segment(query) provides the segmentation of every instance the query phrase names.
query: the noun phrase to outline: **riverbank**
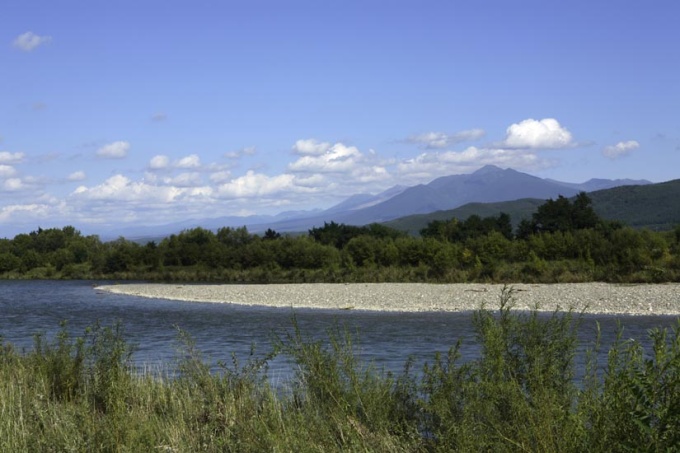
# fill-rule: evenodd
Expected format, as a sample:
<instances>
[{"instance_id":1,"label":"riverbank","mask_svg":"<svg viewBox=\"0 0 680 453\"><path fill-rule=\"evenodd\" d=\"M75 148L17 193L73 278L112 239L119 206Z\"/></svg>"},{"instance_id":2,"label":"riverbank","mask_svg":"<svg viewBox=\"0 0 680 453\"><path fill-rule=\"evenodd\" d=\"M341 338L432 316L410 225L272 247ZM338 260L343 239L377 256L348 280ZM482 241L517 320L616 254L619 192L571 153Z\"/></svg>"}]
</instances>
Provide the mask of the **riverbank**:
<instances>
[{"instance_id":1,"label":"riverbank","mask_svg":"<svg viewBox=\"0 0 680 453\"><path fill-rule=\"evenodd\" d=\"M467 311L477 309L483 304L492 309L497 307L503 284L444 284L380 283L376 284L301 284L233 285L127 284L99 286L95 290L142 297L197 302L209 302L289 308L301 308L413 312L436 311ZM589 313L647 315L680 315L680 284L653 284L625 285L601 283L575 283L571 284L516 284L511 286L515 291L515 308L520 309L531 309L537 307L542 311L551 311L572 309Z\"/></svg>"}]
</instances>

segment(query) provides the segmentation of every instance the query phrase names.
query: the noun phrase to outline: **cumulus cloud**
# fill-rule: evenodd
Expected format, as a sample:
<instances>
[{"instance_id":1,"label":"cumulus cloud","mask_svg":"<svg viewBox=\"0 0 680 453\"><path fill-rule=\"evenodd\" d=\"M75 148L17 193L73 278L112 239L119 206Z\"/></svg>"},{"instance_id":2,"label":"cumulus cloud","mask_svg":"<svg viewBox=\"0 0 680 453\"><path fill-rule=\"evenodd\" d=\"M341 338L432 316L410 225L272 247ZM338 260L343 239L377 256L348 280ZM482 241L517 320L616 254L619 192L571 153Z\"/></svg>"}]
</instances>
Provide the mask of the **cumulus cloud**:
<instances>
[{"instance_id":1,"label":"cumulus cloud","mask_svg":"<svg viewBox=\"0 0 680 453\"><path fill-rule=\"evenodd\" d=\"M540 120L529 119L510 125L506 131L506 137L501 147L519 149L555 149L566 148L574 146L571 133L556 120L552 118L548 118Z\"/></svg>"},{"instance_id":2,"label":"cumulus cloud","mask_svg":"<svg viewBox=\"0 0 680 453\"><path fill-rule=\"evenodd\" d=\"M16 169L10 165L6 165L0 164L0 178L6 178L14 176L16 173Z\"/></svg>"},{"instance_id":3,"label":"cumulus cloud","mask_svg":"<svg viewBox=\"0 0 680 453\"><path fill-rule=\"evenodd\" d=\"M606 157L611 159L615 159L629 155L633 151L639 148L639 143L634 140L629 140L631 141L620 142L614 145L607 146L602 149L602 154Z\"/></svg>"},{"instance_id":4,"label":"cumulus cloud","mask_svg":"<svg viewBox=\"0 0 680 453\"><path fill-rule=\"evenodd\" d=\"M170 160L168 156L162 155L155 155L149 162L149 168L152 170L161 170L166 168L170 165Z\"/></svg>"},{"instance_id":5,"label":"cumulus cloud","mask_svg":"<svg viewBox=\"0 0 680 453\"><path fill-rule=\"evenodd\" d=\"M143 182L138 182L132 181L124 175L118 174L109 178L99 185L89 188L85 186L79 186L71 195L77 199L93 200L124 201L142 201L150 203L159 202L171 202L182 192L178 189L173 187L163 187L151 185Z\"/></svg>"},{"instance_id":6,"label":"cumulus cloud","mask_svg":"<svg viewBox=\"0 0 680 453\"><path fill-rule=\"evenodd\" d=\"M18 49L27 52L29 52L42 45L48 43L53 39L49 36L40 36L30 31L25 33L18 36L13 42L13 46Z\"/></svg>"},{"instance_id":7,"label":"cumulus cloud","mask_svg":"<svg viewBox=\"0 0 680 453\"><path fill-rule=\"evenodd\" d=\"M220 170L222 171L217 171L210 174L209 178L212 182L216 183L220 183L228 181L231 177L231 172L227 170Z\"/></svg>"},{"instance_id":8,"label":"cumulus cloud","mask_svg":"<svg viewBox=\"0 0 680 453\"><path fill-rule=\"evenodd\" d=\"M303 187L316 188L327 185L327 179L324 175L318 174L314 174L295 178L295 182L297 186Z\"/></svg>"},{"instance_id":9,"label":"cumulus cloud","mask_svg":"<svg viewBox=\"0 0 680 453\"><path fill-rule=\"evenodd\" d=\"M14 164L21 163L25 157L24 153L19 152L13 153L4 151L0 153L0 164Z\"/></svg>"},{"instance_id":10,"label":"cumulus cloud","mask_svg":"<svg viewBox=\"0 0 680 453\"><path fill-rule=\"evenodd\" d=\"M235 198L242 197L247 198L263 196L268 196L295 189L293 182L295 178L292 174L283 174L272 177L249 170L244 176L239 177L219 186L218 193L222 196L229 198Z\"/></svg>"},{"instance_id":11,"label":"cumulus cloud","mask_svg":"<svg viewBox=\"0 0 680 453\"><path fill-rule=\"evenodd\" d=\"M166 178L163 182L167 185L182 187L194 187L202 185L202 179L200 174L196 172L185 172L171 178Z\"/></svg>"},{"instance_id":12,"label":"cumulus cloud","mask_svg":"<svg viewBox=\"0 0 680 453\"><path fill-rule=\"evenodd\" d=\"M460 142L477 140L485 136L485 131L482 129L471 129L452 134L448 134L440 132L431 132L415 135L408 137L404 140L405 142L419 145L427 149L439 149L454 145Z\"/></svg>"},{"instance_id":13,"label":"cumulus cloud","mask_svg":"<svg viewBox=\"0 0 680 453\"><path fill-rule=\"evenodd\" d=\"M190 155L180 159L176 162L175 167L184 169L197 168L201 166L201 164L199 156L195 154Z\"/></svg>"},{"instance_id":14,"label":"cumulus cloud","mask_svg":"<svg viewBox=\"0 0 680 453\"><path fill-rule=\"evenodd\" d=\"M72 173L67 177L68 181L81 181L86 179L86 175L84 171L77 171Z\"/></svg>"},{"instance_id":15,"label":"cumulus cloud","mask_svg":"<svg viewBox=\"0 0 680 453\"><path fill-rule=\"evenodd\" d=\"M20 220L26 220L26 218L43 218L47 216L50 210L50 206L49 205L33 203L34 204L16 205L11 205L0 207L0 221L5 223L15 219L15 217L20 217Z\"/></svg>"},{"instance_id":16,"label":"cumulus cloud","mask_svg":"<svg viewBox=\"0 0 680 453\"><path fill-rule=\"evenodd\" d=\"M319 142L314 139L303 139L295 141L297 142L292 146L292 150L297 154L304 155L319 155L327 152L331 148L331 144L327 142Z\"/></svg>"},{"instance_id":17,"label":"cumulus cloud","mask_svg":"<svg viewBox=\"0 0 680 453\"><path fill-rule=\"evenodd\" d=\"M508 167L525 170L534 170L551 166L553 162L540 158L534 153L518 150L495 148L485 148L469 147L462 151L433 152L423 153L412 159L405 160L397 164L397 171L401 180L412 181L432 179L436 177L454 174L468 173L475 170L484 165L496 165L502 167Z\"/></svg>"},{"instance_id":18,"label":"cumulus cloud","mask_svg":"<svg viewBox=\"0 0 680 453\"><path fill-rule=\"evenodd\" d=\"M389 180L391 176L387 169L381 166L368 166L364 167L359 167L352 172L352 180L363 184L380 182Z\"/></svg>"},{"instance_id":19,"label":"cumulus cloud","mask_svg":"<svg viewBox=\"0 0 680 453\"><path fill-rule=\"evenodd\" d=\"M3 187L5 191L18 191L24 188L25 187L21 180L18 178L9 178L3 183Z\"/></svg>"},{"instance_id":20,"label":"cumulus cloud","mask_svg":"<svg viewBox=\"0 0 680 453\"><path fill-rule=\"evenodd\" d=\"M239 150L225 153L224 156L225 157L229 159L238 159L242 157L243 156L251 156L256 154L256 147L254 146L248 146L250 147L245 147Z\"/></svg>"},{"instance_id":21,"label":"cumulus cloud","mask_svg":"<svg viewBox=\"0 0 680 453\"><path fill-rule=\"evenodd\" d=\"M96 155L101 158L116 159L120 159L126 157L130 148L130 144L125 141L118 141L108 144L100 148L96 151Z\"/></svg>"},{"instance_id":22,"label":"cumulus cloud","mask_svg":"<svg viewBox=\"0 0 680 453\"><path fill-rule=\"evenodd\" d=\"M364 150L342 143L326 142L314 139L296 140L288 154L288 166L276 174L252 168L245 173L233 169L233 162L203 163L197 153L186 157L160 154L141 164L144 176L109 175L108 179L93 180L93 175L87 174L88 181L72 185L79 186L66 198L66 206L59 216L70 221L120 224L129 221L146 223L166 223L186 218L211 217L221 212L239 213L243 208L253 213L273 213L285 206L286 209L309 209L337 202L340 198L359 193L377 193L396 184L410 185L430 182L432 179L450 174L468 173L486 164L511 167L525 172L548 167L554 163L537 151L544 148L564 147L566 143L573 143L570 134L565 137L555 132L566 131L555 120L527 120L508 127L506 140L501 143L471 146L461 150L440 150L439 148L463 141L481 138L485 134L480 128L453 134L431 133L414 136L405 139L426 149L414 150L408 159L380 157L380 151ZM23 153L0 152L0 191L20 191L4 197L12 203L31 188L30 203L50 204L44 201L38 201L38 196L44 193L43 186L55 181L34 182L24 174L24 168L13 165L25 160ZM131 145L126 142L114 142L97 149L97 156L115 158L126 157ZM252 146L223 155L232 159L256 153ZM69 174L68 181L85 181L86 174L79 171ZM545 129L543 132L526 133L539 125ZM64 178L57 181L64 185Z\"/></svg>"},{"instance_id":23,"label":"cumulus cloud","mask_svg":"<svg viewBox=\"0 0 680 453\"><path fill-rule=\"evenodd\" d=\"M337 143L331 147L327 148L323 154L315 155L304 155L296 161L288 165L289 170L293 172L308 172L331 173L344 173L352 170L363 157L362 153L355 147L351 146L347 146L341 143Z\"/></svg>"}]
</instances>

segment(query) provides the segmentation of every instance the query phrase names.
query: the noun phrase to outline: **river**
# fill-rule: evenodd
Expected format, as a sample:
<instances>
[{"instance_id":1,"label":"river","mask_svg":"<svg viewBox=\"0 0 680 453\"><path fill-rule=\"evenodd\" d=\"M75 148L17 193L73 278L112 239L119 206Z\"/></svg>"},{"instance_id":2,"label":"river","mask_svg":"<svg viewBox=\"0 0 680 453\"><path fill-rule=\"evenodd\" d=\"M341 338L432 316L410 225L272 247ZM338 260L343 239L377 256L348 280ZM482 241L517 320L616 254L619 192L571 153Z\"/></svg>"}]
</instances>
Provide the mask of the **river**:
<instances>
[{"instance_id":1,"label":"river","mask_svg":"<svg viewBox=\"0 0 680 453\"><path fill-rule=\"evenodd\" d=\"M256 307L227 304L187 302L153 299L99 292L94 286L111 283L102 281L0 281L0 336L7 342L27 351L32 348L34 335L42 332L51 339L65 320L72 335L81 336L86 328L98 321L108 327L120 320L124 328L126 339L137 347L132 361L139 368L152 369L170 365L179 355L178 328L188 333L205 359L214 364L220 361L231 362L232 354L241 360L247 359L253 346L258 357L271 350L272 338L292 331L294 316L303 335L313 338L323 338L328 330L337 325L357 335L356 349L360 357L388 370L400 372L408 357L413 357L418 365L431 360L437 351L445 353L460 338L464 360L474 359L479 353L471 323L471 313L399 313L301 309ZM580 349L592 347L595 337L596 323L600 323L603 345L610 345L616 337L618 321L624 328L624 337L646 341L648 330L654 327L671 327L678 321L676 316L626 316L586 315L579 331ZM270 371L275 376L290 376L290 367L283 358L273 361Z\"/></svg>"}]
</instances>

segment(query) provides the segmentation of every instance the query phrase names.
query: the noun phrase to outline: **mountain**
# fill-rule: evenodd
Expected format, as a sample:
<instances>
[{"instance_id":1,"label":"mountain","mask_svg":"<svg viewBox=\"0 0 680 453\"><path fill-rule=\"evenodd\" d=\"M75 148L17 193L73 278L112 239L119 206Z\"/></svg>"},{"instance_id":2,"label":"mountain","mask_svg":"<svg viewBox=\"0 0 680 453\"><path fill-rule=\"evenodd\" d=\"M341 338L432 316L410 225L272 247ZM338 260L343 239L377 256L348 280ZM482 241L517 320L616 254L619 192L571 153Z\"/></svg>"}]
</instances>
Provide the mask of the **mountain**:
<instances>
[{"instance_id":1,"label":"mountain","mask_svg":"<svg viewBox=\"0 0 680 453\"><path fill-rule=\"evenodd\" d=\"M456 208L470 202L494 202L527 198L548 198L560 195L569 196L577 194L579 190L510 169L504 169L489 165L469 174L446 176L434 180L428 184L411 187L386 201L342 217L345 223L360 224L388 221L405 215L425 213Z\"/></svg>"},{"instance_id":2,"label":"mountain","mask_svg":"<svg viewBox=\"0 0 680 453\"><path fill-rule=\"evenodd\" d=\"M385 201L401 193L408 188L405 186L397 185L376 195L368 194L358 194L352 196L340 203L324 211L325 214L340 212L351 211L370 207Z\"/></svg>"},{"instance_id":3,"label":"mountain","mask_svg":"<svg viewBox=\"0 0 680 453\"><path fill-rule=\"evenodd\" d=\"M114 238L120 236L135 238L151 236L156 237L167 235L198 226L214 230L221 227L235 227L246 226L252 233L260 233L270 228L280 232L303 232L313 227L321 226L326 222L332 222L359 225L386 222L406 216L452 210L470 203L497 203L506 201L531 198L543 201L561 195L569 197L589 188L636 183L648 183L648 181L616 180L593 179L581 184L544 179L511 169L502 169L490 164L470 174L452 175L438 178L428 183L410 187L396 186L378 194L357 194L326 210L285 212L274 216L257 216L245 217L229 216L207 219L196 219L162 226L116 229Z\"/></svg>"},{"instance_id":4,"label":"mountain","mask_svg":"<svg viewBox=\"0 0 680 453\"><path fill-rule=\"evenodd\" d=\"M329 209L303 219L288 219L284 221L257 225L248 225L250 231L259 232L269 228L282 232L304 231L315 226L321 226L325 222L331 222L360 225L376 222L380 223L410 215L423 214L454 209L469 203L490 203L529 198L537 199L542 201L562 195L568 197L576 195L586 187L605 184L625 184L631 180L618 180L614 183L609 180L592 180L582 184L574 184L544 179L510 169L502 169L490 164L470 174L454 175L437 178L431 182L406 188L397 186L372 198L366 194L352 197Z\"/></svg>"},{"instance_id":5,"label":"mountain","mask_svg":"<svg viewBox=\"0 0 680 453\"><path fill-rule=\"evenodd\" d=\"M602 218L608 220L618 220L636 228L647 228L655 230L668 230L680 224L680 179L656 184L646 182L641 185L629 185L600 190L589 193L595 211ZM510 214L514 227L523 219L530 219L535 210L547 199L530 198L496 203L470 203L455 209L402 217L385 223L386 226L416 234L430 222L436 220L447 220L453 218L464 220L473 214L482 217L495 216L503 212Z\"/></svg>"},{"instance_id":6,"label":"mountain","mask_svg":"<svg viewBox=\"0 0 680 453\"><path fill-rule=\"evenodd\" d=\"M248 224L249 231L260 232L268 228L281 232L303 231L316 226L321 226L325 222L332 222L359 225L384 222L407 215L432 212L439 210L455 208L471 201L481 202L510 200L525 197L555 197L561 194L567 196L578 194L578 190L567 187L510 169L504 169L488 165L471 174L455 175L438 178L428 184L409 187L396 186L374 197L363 195L352 197L329 209L308 217L263 224Z\"/></svg>"},{"instance_id":7,"label":"mountain","mask_svg":"<svg viewBox=\"0 0 680 453\"><path fill-rule=\"evenodd\" d=\"M549 179L545 179L548 181L563 185L563 186L573 188L581 191L590 192L622 186L641 185L645 185L652 184L652 182L647 180L617 179L613 180L593 178L583 183L568 183Z\"/></svg>"}]
</instances>

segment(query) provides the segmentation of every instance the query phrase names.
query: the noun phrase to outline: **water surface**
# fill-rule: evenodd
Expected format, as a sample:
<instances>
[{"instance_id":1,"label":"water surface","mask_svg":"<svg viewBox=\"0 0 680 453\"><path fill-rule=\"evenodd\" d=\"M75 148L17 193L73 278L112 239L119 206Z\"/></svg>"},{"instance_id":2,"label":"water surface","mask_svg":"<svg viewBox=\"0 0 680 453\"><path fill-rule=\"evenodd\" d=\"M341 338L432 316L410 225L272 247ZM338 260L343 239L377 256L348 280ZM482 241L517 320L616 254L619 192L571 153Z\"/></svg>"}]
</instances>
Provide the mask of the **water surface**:
<instances>
[{"instance_id":1,"label":"water surface","mask_svg":"<svg viewBox=\"0 0 680 453\"><path fill-rule=\"evenodd\" d=\"M109 326L119 320L123 326L128 340L137 346L133 359L138 366L151 368L162 363L168 364L178 357L178 328L188 332L207 361L231 361L232 353L243 361L254 347L258 356L270 351L273 336L283 336L292 330L294 316L303 335L313 338L324 338L327 331L338 325L357 335L357 350L361 357L399 373L409 356L413 356L418 364L431 360L436 352L446 352L458 339L462 340L462 352L466 360L475 358L479 353L472 328L471 313L407 313L298 309L242 306L229 304L186 302L128 296L99 292L93 287L110 282L68 281L0 281L0 337L27 351L32 347L34 334L43 333L51 337L57 332L62 321L66 321L69 330L75 335L82 335L85 328L97 322ZM595 337L596 323L600 323L603 345L614 342L619 321L624 327L624 338L646 339L648 330L654 327L668 327L676 324L677 316L640 316L586 315L579 332L581 349L591 347ZM272 372L288 376L291 370L283 358L272 362Z\"/></svg>"}]
</instances>

